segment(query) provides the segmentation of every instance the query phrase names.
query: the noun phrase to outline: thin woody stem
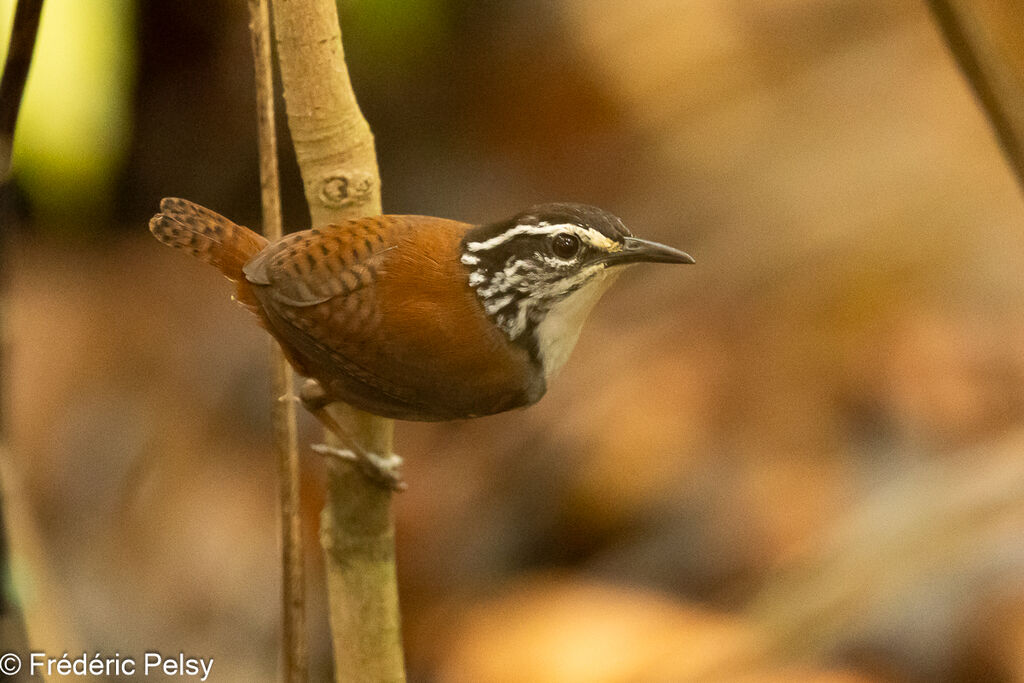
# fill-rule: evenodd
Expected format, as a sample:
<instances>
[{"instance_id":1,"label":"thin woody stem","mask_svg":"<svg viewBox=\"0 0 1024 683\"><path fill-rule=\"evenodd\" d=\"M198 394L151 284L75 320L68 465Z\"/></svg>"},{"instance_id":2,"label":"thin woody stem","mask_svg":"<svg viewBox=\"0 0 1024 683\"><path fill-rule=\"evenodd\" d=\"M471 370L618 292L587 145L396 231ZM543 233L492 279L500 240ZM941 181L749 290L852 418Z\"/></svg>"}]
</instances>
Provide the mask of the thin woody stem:
<instances>
[{"instance_id":1,"label":"thin woody stem","mask_svg":"<svg viewBox=\"0 0 1024 683\"><path fill-rule=\"evenodd\" d=\"M0 182L5 181L10 169L14 133L36 41L42 8L43 0L20 0L16 6L9 43L2 76L0 80Z\"/></svg>"},{"instance_id":2,"label":"thin woody stem","mask_svg":"<svg viewBox=\"0 0 1024 683\"><path fill-rule=\"evenodd\" d=\"M15 9L7 53L0 82L0 189L7 182L11 166L14 134L38 34L43 0L20 0ZM24 652L28 651L28 637L23 609L15 590L12 568L13 554L8 535L16 507L11 494L15 490L10 479L13 473L9 455L3 446L6 428L6 417L0 409L0 641L4 650ZM0 364L7 352L4 324L6 311L0 305ZM4 229L0 227L0 276L5 272L3 267L6 256ZM20 543L22 556L26 547L35 547L28 538L22 538ZM11 220L0 210L0 226L10 226ZM0 277L0 289L6 285L5 278ZM0 379L6 377L5 372L0 372ZM22 524L23 533L28 525Z\"/></svg>"},{"instance_id":3,"label":"thin woody stem","mask_svg":"<svg viewBox=\"0 0 1024 683\"><path fill-rule=\"evenodd\" d=\"M276 341L271 340L270 358L272 374L272 418L275 450L279 467L279 484L282 578L282 640L283 678L290 683L300 683L308 680L307 645L304 614L304 568L303 564L300 507L300 475L297 444L293 373ZM258 126L261 194L264 234L272 242L282 238L282 226L271 56L271 28L267 0L249 0L251 38L254 61Z\"/></svg>"}]
</instances>

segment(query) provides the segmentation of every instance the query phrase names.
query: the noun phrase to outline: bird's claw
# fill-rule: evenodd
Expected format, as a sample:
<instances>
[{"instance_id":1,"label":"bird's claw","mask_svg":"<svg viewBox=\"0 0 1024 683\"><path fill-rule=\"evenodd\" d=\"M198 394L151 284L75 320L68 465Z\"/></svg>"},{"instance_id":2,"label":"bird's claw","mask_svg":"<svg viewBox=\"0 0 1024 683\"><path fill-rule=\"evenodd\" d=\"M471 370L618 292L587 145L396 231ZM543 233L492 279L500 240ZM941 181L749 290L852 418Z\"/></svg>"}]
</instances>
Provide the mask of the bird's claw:
<instances>
[{"instance_id":1,"label":"bird's claw","mask_svg":"<svg viewBox=\"0 0 1024 683\"><path fill-rule=\"evenodd\" d=\"M346 462L358 465L366 475L376 483L394 491L405 491L407 486L402 477L400 469L403 461L401 457L393 453L387 456L383 456L367 451L358 452L352 449L335 447L327 444L312 444L311 449L321 455L337 458Z\"/></svg>"}]
</instances>

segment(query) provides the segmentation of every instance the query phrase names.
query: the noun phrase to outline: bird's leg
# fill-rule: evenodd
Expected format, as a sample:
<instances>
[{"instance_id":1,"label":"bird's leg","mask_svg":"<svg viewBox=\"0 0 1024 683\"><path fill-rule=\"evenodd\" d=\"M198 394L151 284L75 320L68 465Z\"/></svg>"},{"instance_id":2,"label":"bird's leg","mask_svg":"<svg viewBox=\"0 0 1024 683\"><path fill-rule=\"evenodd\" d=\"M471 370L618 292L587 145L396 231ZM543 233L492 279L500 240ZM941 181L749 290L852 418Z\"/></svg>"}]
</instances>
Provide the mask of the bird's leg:
<instances>
[{"instance_id":1,"label":"bird's leg","mask_svg":"<svg viewBox=\"0 0 1024 683\"><path fill-rule=\"evenodd\" d=\"M400 468L403 459L394 452L383 456L363 448L326 408L332 401L317 381L309 379L302 386L299 393L299 398L306 409L310 411L324 427L334 433L349 448L338 448L325 444L315 444L311 446L312 450L322 455L333 457L358 465L363 472L376 483L392 490L400 491L405 490L406 485L402 478Z\"/></svg>"}]
</instances>

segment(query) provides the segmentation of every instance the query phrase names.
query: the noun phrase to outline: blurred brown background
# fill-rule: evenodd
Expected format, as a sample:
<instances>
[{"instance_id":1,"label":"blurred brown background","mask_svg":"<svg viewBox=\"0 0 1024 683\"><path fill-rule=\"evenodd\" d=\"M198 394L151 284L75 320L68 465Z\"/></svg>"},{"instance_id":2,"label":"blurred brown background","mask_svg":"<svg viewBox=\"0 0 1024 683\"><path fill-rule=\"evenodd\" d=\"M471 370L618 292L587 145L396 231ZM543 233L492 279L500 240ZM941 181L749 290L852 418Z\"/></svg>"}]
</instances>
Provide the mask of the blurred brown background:
<instances>
[{"instance_id":1,"label":"blurred brown background","mask_svg":"<svg viewBox=\"0 0 1024 683\"><path fill-rule=\"evenodd\" d=\"M397 441L411 489L396 498L400 585L410 677L416 681L1024 681L1024 202L984 120L923 4L907 0L658 0L342 0L342 23L354 86L377 139L386 210L489 222L543 200L584 201L610 209L640 234L694 253L695 268L634 270L598 305L569 364L544 401L529 410L458 424L399 424ZM16 582L24 597L34 646L52 653L178 651L214 658L213 681L271 680L277 673L279 583L265 339L212 270L155 244L145 227L161 196L185 196L252 226L260 221L246 5L222 0L47 0L39 52L15 152L15 181L4 193L6 350L2 387L9 451L3 464ZM304 496L313 677L331 676L317 533L323 465L304 448ZM293 158L285 156L286 220L293 229L308 227ZM303 415L301 444L319 439L318 428ZM9 20L11 2L0 0L0 22Z\"/></svg>"}]
</instances>

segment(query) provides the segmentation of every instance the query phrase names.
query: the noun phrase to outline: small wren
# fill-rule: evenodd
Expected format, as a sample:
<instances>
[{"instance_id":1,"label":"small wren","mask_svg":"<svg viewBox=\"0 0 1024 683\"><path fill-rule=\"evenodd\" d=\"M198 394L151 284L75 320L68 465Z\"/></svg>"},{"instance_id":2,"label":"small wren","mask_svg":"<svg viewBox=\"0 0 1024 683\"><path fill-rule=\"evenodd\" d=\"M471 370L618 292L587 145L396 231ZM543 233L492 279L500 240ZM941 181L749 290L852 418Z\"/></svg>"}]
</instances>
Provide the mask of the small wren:
<instances>
[{"instance_id":1,"label":"small wren","mask_svg":"<svg viewBox=\"0 0 1024 683\"><path fill-rule=\"evenodd\" d=\"M402 420L435 421L485 416L538 402L572 351L588 313L626 265L641 262L694 263L688 253L634 237L616 216L593 206L565 203L541 204L498 223L479 225L416 215L385 215L356 219L293 233L274 243L210 210L183 199L164 198L149 228L162 243L187 251L213 265L236 284L235 299L251 311L280 344L296 372L317 382L304 388L302 400L329 428L339 430L322 407L339 400L369 413ZM394 461L353 447L354 456L391 486L397 482Z\"/></svg>"}]
</instances>

